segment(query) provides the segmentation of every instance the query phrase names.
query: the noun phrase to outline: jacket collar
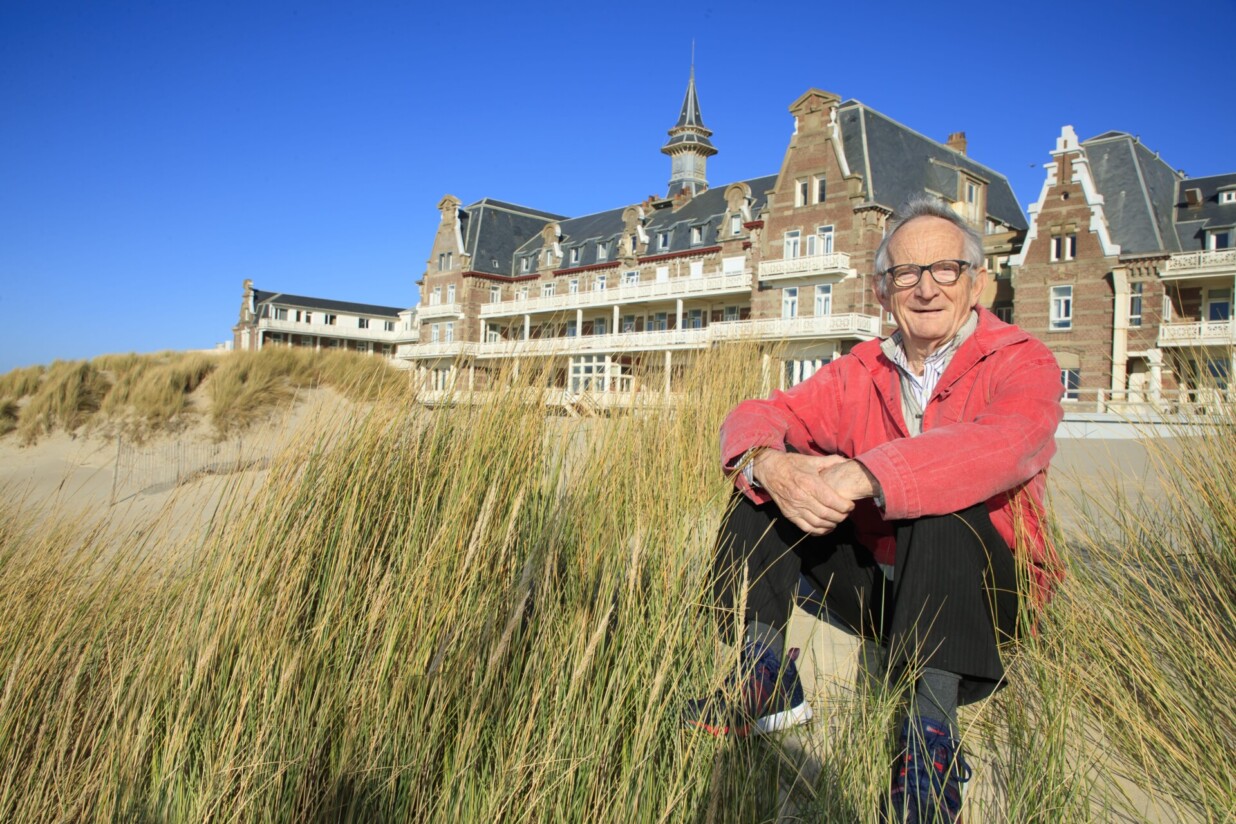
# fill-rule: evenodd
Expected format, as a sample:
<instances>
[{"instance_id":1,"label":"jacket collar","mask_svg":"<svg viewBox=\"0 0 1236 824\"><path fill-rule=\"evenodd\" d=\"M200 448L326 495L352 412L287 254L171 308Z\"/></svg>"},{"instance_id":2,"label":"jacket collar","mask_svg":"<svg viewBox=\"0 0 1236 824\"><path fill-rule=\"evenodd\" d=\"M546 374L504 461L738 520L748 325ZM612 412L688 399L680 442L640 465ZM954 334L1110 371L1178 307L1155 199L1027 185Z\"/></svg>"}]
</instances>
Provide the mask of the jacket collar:
<instances>
[{"instance_id":1,"label":"jacket collar","mask_svg":"<svg viewBox=\"0 0 1236 824\"><path fill-rule=\"evenodd\" d=\"M964 340L953 357L937 385L933 396L947 397L953 383L991 353L1005 347L1027 340L1030 336L1020 328L1003 322L988 310L978 306L978 324L973 334ZM882 340L870 340L855 346L850 354L856 357L871 374L875 386L891 409L900 409L899 382L896 365L882 352Z\"/></svg>"}]
</instances>

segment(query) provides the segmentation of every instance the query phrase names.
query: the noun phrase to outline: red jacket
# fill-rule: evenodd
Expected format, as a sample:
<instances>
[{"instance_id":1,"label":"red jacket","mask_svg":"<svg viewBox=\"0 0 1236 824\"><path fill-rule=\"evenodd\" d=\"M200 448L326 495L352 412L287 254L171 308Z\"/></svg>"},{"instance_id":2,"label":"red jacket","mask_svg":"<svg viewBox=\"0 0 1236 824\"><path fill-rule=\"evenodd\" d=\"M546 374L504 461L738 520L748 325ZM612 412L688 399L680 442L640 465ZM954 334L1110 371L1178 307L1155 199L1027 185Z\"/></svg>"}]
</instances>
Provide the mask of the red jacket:
<instances>
[{"instance_id":1,"label":"red jacket","mask_svg":"<svg viewBox=\"0 0 1236 824\"><path fill-rule=\"evenodd\" d=\"M977 329L959 346L924 410L921 435L910 439L903 417L899 372L874 340L861 343L804 382L767 400L744 401L729 414L721 428L721 459L729 471L750 448L763 447L815 455L837 454L859 460L880 482L885 505L882 514L870 500L859 502L852 516L859 537L881 563L894 563L895 541L892 521L949 513L985 501L995 528L1029 565L1036 601L1045 602L1061 574L1059 561L1045 534L1043 519L1047 466L1055 451L1054 435L1063 413L1059 402L1063 391L1059 367L1045 344L980 308ZM757 504L770 500L764 489L750 489L738 474L738 486Z\"/></svg>"}]
</instances>

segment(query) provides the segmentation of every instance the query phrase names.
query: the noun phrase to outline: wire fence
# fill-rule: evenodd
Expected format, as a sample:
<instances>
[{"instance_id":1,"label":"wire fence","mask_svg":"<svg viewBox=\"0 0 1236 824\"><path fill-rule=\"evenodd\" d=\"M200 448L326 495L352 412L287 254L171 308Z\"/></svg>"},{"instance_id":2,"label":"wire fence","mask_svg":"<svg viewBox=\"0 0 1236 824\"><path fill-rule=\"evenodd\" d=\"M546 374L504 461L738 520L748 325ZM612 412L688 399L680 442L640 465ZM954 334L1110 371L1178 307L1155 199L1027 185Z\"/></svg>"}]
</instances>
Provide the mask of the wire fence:
<instances>
[{"instance_id":1,"label":"wire fence","mask_svg":"<svg viewBox=\"0 0 1236 824\"><path fill-rule=\"evenodd\" d=\"M270 454L247 451L242 439L218 443L197 443L180 441L157 445L138 444L118 436L116 440L116 453L111 498L112 503L137 493L171 488L205 475L230 473L252 468L260 468L269 464Z\"/></svg>"}]
</instances>

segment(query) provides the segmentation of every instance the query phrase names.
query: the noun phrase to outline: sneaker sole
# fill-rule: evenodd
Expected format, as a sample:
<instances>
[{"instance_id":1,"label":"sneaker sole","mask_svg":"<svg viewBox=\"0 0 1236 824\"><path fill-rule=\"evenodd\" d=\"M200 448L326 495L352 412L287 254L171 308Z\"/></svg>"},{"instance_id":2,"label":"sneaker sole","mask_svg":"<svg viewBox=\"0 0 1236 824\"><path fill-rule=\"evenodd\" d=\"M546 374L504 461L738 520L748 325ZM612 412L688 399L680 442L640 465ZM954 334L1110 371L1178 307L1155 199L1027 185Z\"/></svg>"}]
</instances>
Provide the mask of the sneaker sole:
<instances>
[{"instance_id":1,"label":"sneaker sole","mask_svg":"<svg viewBox=\"0 0 1236 824\"><path fill-rule=\"evenodd\" d=\"M813 717L813 711L806 701L788 710L759 718L753 725L753 729L756 734L762 734L784 730L808 723Z\"/></svg>"}]
</instances>

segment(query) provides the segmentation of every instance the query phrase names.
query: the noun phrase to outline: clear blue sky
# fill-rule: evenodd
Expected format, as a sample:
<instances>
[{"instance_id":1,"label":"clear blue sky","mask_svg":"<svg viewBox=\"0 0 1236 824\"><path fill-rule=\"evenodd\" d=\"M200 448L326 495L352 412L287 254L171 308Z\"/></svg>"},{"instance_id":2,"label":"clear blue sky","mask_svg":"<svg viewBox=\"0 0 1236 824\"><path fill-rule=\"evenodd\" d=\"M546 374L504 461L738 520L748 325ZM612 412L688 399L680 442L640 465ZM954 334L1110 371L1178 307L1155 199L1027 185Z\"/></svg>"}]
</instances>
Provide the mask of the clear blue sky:
<instances>
[{"instance_id":1,"label":"clear blue sky","mask_svg":"<svg viewBox=\"0 0 1236 824\"><path fill-rule=\"evenodd\" d=\"M677 116L690 67L692 39L702 112L720 153L708 163L713 185L777 171L793 125L786 107L810 86L856 98L936 140L964 129L973 158L1009 175L1023 208L1035 199L1060 125L1072 123L1083 138L1111 129L1128 131L1192 176L1236 171L1236 112L1231 97L1234 2L904 3L451 3L77 2L6 0L0 4L0 372L22 365L115 352L209 347L230 337L246 276L262 289L397 306L413 306L438 218L436 203L448 192L467 202L489 196L574 216L629 204L664 190L670 162L658 152Z\"/></svg>"}]
</instances>

